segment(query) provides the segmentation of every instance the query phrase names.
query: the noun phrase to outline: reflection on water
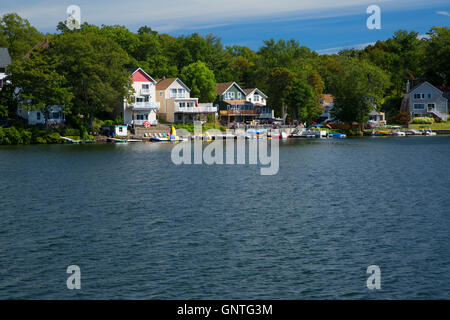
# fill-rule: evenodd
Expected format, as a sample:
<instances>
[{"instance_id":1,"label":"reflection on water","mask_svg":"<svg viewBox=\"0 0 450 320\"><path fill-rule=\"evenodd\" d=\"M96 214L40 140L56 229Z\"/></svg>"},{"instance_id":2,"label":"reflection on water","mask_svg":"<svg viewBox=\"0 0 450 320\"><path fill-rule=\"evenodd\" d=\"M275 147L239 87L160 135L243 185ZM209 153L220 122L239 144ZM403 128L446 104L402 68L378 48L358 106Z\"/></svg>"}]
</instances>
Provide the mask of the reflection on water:
<instances>
[{"instance_id":1,"label":"reflection on water","mask_svg":"<svg viewBox=\"0 0 450 320\"><path fill-rule=\"evenodd\" d=\"M173 146L169 144L83 145L8 147L0 148L1 173L0 180L0 298L63 298L208 299L259 299L266 298L313 299L331 298L370 299L449 298L448 269L449 264L450 182L449 175L450 137L409 137L382 139L310 140L280 142L280 170L276 176L261 176L257 165L173 165L170 155ZM82 276L82 290L74 291L66 289L66 267L72 264L80 265ZM366 270L369 265L380 265L382 277L382 291L369 291L366 287Z\"/></svg>"}]
</instances>

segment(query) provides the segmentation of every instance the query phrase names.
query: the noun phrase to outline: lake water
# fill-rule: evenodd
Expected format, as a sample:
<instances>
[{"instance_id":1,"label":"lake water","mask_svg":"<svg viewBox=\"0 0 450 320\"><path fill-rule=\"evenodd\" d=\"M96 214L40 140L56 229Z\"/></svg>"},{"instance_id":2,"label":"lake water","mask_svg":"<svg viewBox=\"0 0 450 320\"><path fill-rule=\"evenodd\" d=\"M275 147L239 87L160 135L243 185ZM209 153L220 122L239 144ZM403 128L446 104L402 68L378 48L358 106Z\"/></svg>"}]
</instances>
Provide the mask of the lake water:
<instances>
[{"instance_id":1,"label":"lake water","mask_svg":"<svg viewBox=\"0 0 450 320\"><path fill-rule=\"evenodd\" d=\"M396 138L360 138L340 140L292 140L280 143L280 170L276 176L261 176L256 165L192 165L176 166L170 161L172 145L155 143L127 145L72 145L0 147L0 299L337 299L450 299L450 137L401 137ZM68 290L66 267L77 264L81 269L81 290ZM377 264L381 270L381 290L367 290L367 268Z\"/></svg>"}]
</instances>

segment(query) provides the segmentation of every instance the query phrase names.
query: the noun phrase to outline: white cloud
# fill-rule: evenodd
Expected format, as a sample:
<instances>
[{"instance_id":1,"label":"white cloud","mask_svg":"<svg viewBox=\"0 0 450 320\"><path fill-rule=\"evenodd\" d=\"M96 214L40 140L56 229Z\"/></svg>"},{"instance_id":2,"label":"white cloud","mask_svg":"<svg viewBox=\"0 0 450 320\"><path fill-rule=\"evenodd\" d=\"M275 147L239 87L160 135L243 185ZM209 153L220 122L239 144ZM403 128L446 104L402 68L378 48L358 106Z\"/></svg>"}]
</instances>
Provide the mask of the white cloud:
<instances>
[{"instance_id":1,"label":"white cloud","mask_svg":"<svg viewBox=\"0 0 450 320\"><path fill-rule=\"evenodd\" d=\"M359 14L365 15L365 7L372 4L380 4L383 13L387 10L406 10L419 7L432 6L443 3L449 0L429 0L425 3L421 0L279 0L275 1L271 0L218 0L104 0L13 0L1 5L0 14L7 12L16 12L28 19L35 26L44 31L54 31L58 22L66 19L65 12L68 5L75 4L81 7L82 21L98 25L105 24L118 24L127 26L132 29L138 26L147 25L161 32L166 32L209 28L213 26L223 26L238 23L250 22L255 20L282 21L325 18Z\"/></svg>"},{"instance_id":2,"label":"white cloud","mask_svg":"<svg viewBox=\"0 0 450 320\"><path fill-rule=\"evenodd\" d=\"M446 11L437 11L436 13L441 15L450 16L450 13Z\"/></svg>"},{"instance_id":3,"label":"white cloud","mask_svg":"<svg viewBox=\"0 0 450 320\"><path fill-rule=\"evenodd\" d=\"M358 44L343 46L337 47L324 49L316 50L318 54L335 54L342 50L347 49L355 49L360 50L364 49L368 46L371 45L375 45L376 42L369 42L367 43ZM429 35L425 34L419 34L416 39L429 39L430 37Z\"/></svg>"},{"instance_id":4,"label":"white cloud","mask_svg":"<svg viewBox=\"0 0 450 320\"><path fill-rule=\"evenodd\" d=\"M354 13L359 12L362 7L375 3L393 3L393 0L293 0L228 0L224 2L220 0L157 0L129 0L125 1L109 0L90 1L86 0L42 0L37 2L30 0L15 0L4 6L1 12L17 12L22 16L29 19L31 23L41 29L54 28L58 22L65 19L65 10L68 5L73 4L80 6L83 20L97 25L104 24L139 25L147 24L159 30L170 31L174 29L187 28L195 26L223 25L238 22L245 22L252 19L261 19L265 17L280 17L286 15L298 14L302 18L339 16L343 14L343 10Z\"/></svg>"},{"instance_id":5,"label":"white cloud","mask_svg":"<svg viewBox=\"0 0 450 320\"><path fill-rule=\"evenodd\" d=\"M371 42L367 43L358 44L350 45L337 47L324 49L318 50L317 49L317 53L322 54L333 54L337 53L342 50L347 49L359 49L357 50L363 49L370 45L374 45L376 43L374 42Z\"/></svg>"}]
</instances>

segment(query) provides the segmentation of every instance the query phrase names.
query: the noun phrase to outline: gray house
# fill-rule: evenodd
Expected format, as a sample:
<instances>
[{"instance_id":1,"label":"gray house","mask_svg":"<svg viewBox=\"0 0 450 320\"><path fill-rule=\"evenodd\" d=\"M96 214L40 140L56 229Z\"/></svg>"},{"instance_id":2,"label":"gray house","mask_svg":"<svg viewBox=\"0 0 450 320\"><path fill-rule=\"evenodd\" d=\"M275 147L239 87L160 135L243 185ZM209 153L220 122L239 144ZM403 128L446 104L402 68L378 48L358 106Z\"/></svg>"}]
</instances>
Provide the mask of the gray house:
<instances>
[{"instance_id":1,"label":"gray house","mask_svg":"<svg viewBox=\"0 0 450 320\"><path fill-rule=\"evenodd\" d=\"M410 89L410 83L408 80L407 85L407 89L402 102L401 109L402 112L408 112L412 118L417 117L434 117L446 121L448 117L448 100L444 97L443 92L426 81L418 84Z\"/></svg>"},{"instance_id":2,"label":"gray house","mask_svg":"<svg viewBox=\"0 0 450 320\"><path fill-rule=\"evenodd\" d=\"M11 60L8 49L6 48L0 48L0 91L2 87L3 87L6 76L6 70L7 66L11 64Z\"/></svg>"}]
</instances>

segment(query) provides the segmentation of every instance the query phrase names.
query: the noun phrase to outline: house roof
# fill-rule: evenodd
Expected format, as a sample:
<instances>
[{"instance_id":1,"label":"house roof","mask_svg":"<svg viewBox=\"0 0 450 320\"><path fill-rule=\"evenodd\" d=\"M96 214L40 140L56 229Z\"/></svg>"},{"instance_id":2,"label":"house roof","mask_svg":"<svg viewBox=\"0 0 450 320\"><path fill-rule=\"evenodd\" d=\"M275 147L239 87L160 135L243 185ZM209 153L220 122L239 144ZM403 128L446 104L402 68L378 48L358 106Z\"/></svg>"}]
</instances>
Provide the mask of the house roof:
<instances>
[{"instance_id":1,"label":"house roof","mask_svg":"<svg viewBox=\"0 0 450 320\"><path fill-rule=\"evenodd\" d=\"M41 48L48 48L50 43L50 41L47 37L44 41L40 42L39 42L29 51L25 54L24 58L30 58L31 55L34 50Z\"/></svg>"},{"instance_id":2,"label":"house roof","mask_svg":"<svg viewBox=\"0 0 450 320\"><path fill-rule=\"evenodd\" d=\"M441 92L443 92L440 89L434 86L430 83L428 81L425 81L421 82L416 85L412 88L410 89L409 93L413 92L414 91L423 85L427 84L428 85L432 87Z\"/></svg>"},{"instance_id":3,"label":"house roof","mask_svg":"<svg viewBox=\"0 0 450 320\"><path fill-rule=\"evenodd\" d=\"M167 79L163 79L157 80L156 89L157 90L165 90L176 81L177 81L189 91L191 89L178 78L165 78Z\"/></svg>"},{"instance_id":4,"label":"house roof","mask_svg":"<svg viewBox=\"0 0 450 320\"><path fill-rule=\"evenodd\" d=\"M8 49L6 48L0 48L0 68L6 68L10 63L11 65L11 60Z\"/></svg>"},{"instance_id":5,"label":"house roof","mask_svg":"<svg viewBox=\"0 0 450 320\"><path fill-rule=\"evenodd\" d=\"M333 103L334 101L334 96L331 94L323 94L321 95L320 96L320 97L324 104L325 103Z\"/></svg>"},{"instance_id":6,"label":"house roof","mask_svg":"<svg viewBox=\"0 0 450 320\"><path fill-rule=\"evenodd\" d=\"M215 94L220 95L227 91L234 83L235 82L227 82L223 83L217 83L216 88Z\"/></svg>"},{"instance_id":7,"label":"house roof","mask_svg":"<svg viewBox=\"0 0 450 320\"><path fill-rule=\"evenodd\" d=\"M257 88L249 88L247 89L243 89L244 93L245 91L246 96L250 95L252 93L257 90L263 97L264 95L264 98L268 98L268 96L259 89Z\"/></svg>"},{"instance_id":8,"label":"house roof","mask_svg":"<svg viewBox=\"0 0 450 320\"><path fill-rule=\"evenodd\" d=\"M151 79L152 82L156 83L156 81L147 73L141 68L139 67L134 67L132 68L128 68L126 69L128 73L129 73L133 76L136 72L140 70L142 73L150 79Z\"/></svg>"}]
</instances>

